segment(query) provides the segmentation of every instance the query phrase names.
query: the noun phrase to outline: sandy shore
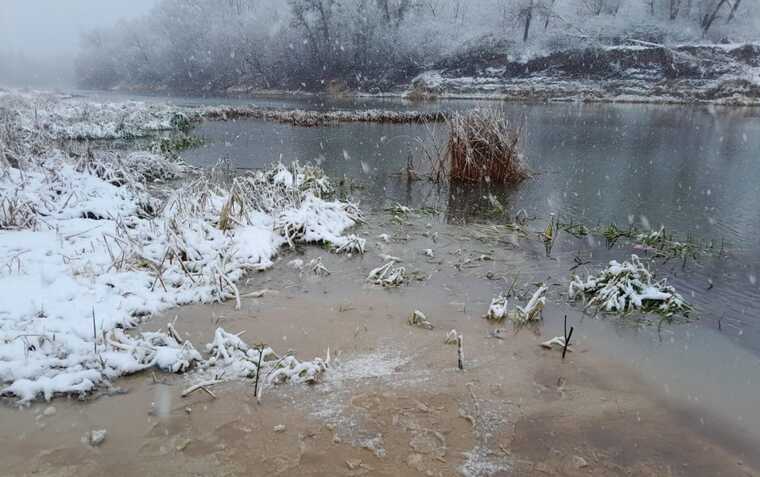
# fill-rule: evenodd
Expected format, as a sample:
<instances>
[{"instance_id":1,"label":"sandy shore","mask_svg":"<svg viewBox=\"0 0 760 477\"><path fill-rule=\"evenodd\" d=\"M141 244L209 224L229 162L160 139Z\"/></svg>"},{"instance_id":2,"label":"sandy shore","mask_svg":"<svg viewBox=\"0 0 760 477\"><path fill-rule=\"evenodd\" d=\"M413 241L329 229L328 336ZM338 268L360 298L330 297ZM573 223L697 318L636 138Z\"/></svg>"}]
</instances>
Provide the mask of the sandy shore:
<instances>
[{"instance_id":1,"label":"sandy shore","mask_svg":"<svg viewBox=\"0 0 760 477\"><path fill-rule=\"evenodd\" d=\"M152 328L179 314L178 329L195 343L205 343L218 323L234 331L246 330L249 341L263 340L279 350L295 349L302 359L324 354L329 345L334 362L323 383L310 387L288 385L266 390L259 406L249 384L231 383L215 386L216 400L203 393L179 397L187 383L182 376L141 374L115 383L124 391L85 402L60 399L18 410L8 405L0 409L4 475L94 476L99 475L388 475L536 475L737 476L758 475L751 443L735 434L719 420L702 420L689 410L670 401L640 379L636 370L599 352L580 332L575 351L563 362L558 351L545 351L537 344L553 334L556 322L514 334L510 327L499 340L488 334L494 327L480 318L481 296L462 301L457 292L444 286L382 290L357 283L350 274L326 280L255 276L256 284L280 290L259 299L247 299L239 312L231 305L185 307L149 322ZM444 335L453 327L465 336L465 371L456 369L456 347L444 344ZM407 325L407 314L421 304L436 327L432 332ZM107 429L107 438L98 448L84 444L80 439L91 429ZM569 311L550 304L548 317Z\"/></svg>"}]
</instances>

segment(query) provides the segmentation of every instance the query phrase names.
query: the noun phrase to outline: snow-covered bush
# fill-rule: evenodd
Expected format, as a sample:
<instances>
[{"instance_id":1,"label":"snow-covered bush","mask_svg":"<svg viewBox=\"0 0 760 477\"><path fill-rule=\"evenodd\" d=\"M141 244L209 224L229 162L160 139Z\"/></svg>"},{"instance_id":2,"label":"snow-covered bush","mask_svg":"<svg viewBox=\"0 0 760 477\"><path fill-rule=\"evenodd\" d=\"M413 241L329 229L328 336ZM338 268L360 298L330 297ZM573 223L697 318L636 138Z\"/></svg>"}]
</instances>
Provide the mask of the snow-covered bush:
<instances>
[{"instance_id":1,"label":"snow-covered bush","mask_svg":"<svg viewBox=\"0 0 760 477\"><path fill-rule=\"evenodd\" d=\"M688 315L691 309L684 299L665 279L655 282L653 275L636 255L632 255L630 261L619 262L611 261L608 267L602 270L596 275L589 275L585 281L577 276L573 277L569 287L569 296L571 300L584 299L587 308L594 307L603 312L625 314L639 311L643 313L656 313L668 318L678 314Z\"/></svg>"}]
</instances>

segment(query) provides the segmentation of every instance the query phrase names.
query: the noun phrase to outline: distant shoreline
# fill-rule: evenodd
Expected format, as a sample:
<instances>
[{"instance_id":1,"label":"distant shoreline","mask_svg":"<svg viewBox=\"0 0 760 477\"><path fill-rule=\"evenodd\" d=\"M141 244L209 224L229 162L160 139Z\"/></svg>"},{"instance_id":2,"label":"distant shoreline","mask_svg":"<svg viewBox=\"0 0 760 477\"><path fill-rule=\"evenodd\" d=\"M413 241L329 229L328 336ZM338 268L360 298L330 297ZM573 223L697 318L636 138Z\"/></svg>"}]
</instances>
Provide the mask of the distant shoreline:
<instances>
[{"instance_id":1,"label":"distant shoreline","mask_svg":"<svg viewBox=\"0 0 760 477\"><path fill-rule=\"evenodd\" d=\"M323 84L322 89L314 90L286 84L279 88L262 88L254 84L234 84L225 88L201 90L148 84L121 84L105 91L128 94L162 94L235 99L258 98L294 98L326 96L332 98L398 98L421 102L450 99L529 102L534 103L562 102L599 103L700 104L735 106L760 106L760 43L686 45L670 46L638 43L634 45L600 46L560 51L518 62L507 55L485 59L476 50L451 57L409 75L393 84L378 87L379 80L368 79L360 83L350 80L335 79L309 84Z\"/></svg>"}]
</instances>

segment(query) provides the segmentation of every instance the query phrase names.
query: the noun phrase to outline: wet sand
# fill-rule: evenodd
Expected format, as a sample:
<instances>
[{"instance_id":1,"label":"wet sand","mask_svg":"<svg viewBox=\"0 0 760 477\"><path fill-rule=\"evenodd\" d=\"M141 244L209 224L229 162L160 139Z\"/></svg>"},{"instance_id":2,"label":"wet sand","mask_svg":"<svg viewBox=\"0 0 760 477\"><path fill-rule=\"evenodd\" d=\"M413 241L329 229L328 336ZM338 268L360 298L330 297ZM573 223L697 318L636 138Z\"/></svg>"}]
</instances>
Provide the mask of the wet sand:
<instances>
[{"instance_id":1,"label":"wet sand","mask_svg":"<svg viewBox=\"0 0 760 477\"><path fill-rule=\"evenodd\" d=\"M217 399L200 392L183 399L179 394L187 384L183 376L141 374L115 383L126 392L83 402L60 399L18 410L6 405L0 412L4 475L167 475L457 475L466 471L470 475L718 475L737 476L758 475L751 444L732 441L730 431L717 421L714 429L694 424L693 413L678 409L637 377L637 372L596 352L593 345L581 341L563 363L558 351L545 351L537 345L543 339L529 329L497 339L488 336L489 324L441 290L407 288L391 291L360 287L349 301L334 300L318 282L305 287L246 301L240 312L227 305L187 307L176 311L179 329L198 345L208 340L217 321L229 330L243 331L282 350L296 349L301 359L323 354L329 345L334 362L323 383L311 387L288 385L267 389L259 406L249 383L229 383L214 387ZM431 331L410 327L405 319L423 295L426 313L437 327ZM447 329L456 328L465 336L465 371L456 369L456 347L442 343ZM88 429L108 429L106 441L97 449L80 442ZM55 415L42 415L49 405L56 407Z\"/></svg>"},{"instance_id":2,"label":"wet sand","mask_svg":"<svg viewBox=\"0 0 760 477\"><path fill-rule=\"evenodd\" d=\"M711 402L688 402L645 379L645 371L626 354L601 344L601 321L584 319L562 299L563 285L552 285L543 324L516 332L506 323L500 340L489 335L498 326L481 319L490 300L515 270L521 270L521 293L530 293L530 283L541 279L559 283L559 264L571 262L571 254L545 258L539 244L523 243L518 252L508 239L497 246L461 236L453 229L422 222L361 229L370 238L387 228L397 239L388 244L372 240L370 253L362 257L335 256L313 247L284 254L273 270L251 276L243 291L270 289L262 298L245 298L239 311L231 303L183 307L146 322L144 329L157 329L177 316L176 328L201 351L219 325L252 343L265 342L281 353L293 349L302 360L331 353L332 364L322 383L313 386L285 385L265 389L261 405L253 396L252 383L233 382L214 386L215 400L201 391L182 399L181 393L190 383L187 376L144 373L114 382L120 390L83 401L65 397L19 409L9 402L0 409L0 445L4 476L145 476L372 475L387 476L448 475L758 476L757 429L739 426L717 410ZM398 254L419 278L398 289L385 290L365 283L366 272L383 262L377 253ZM577 329L575 349L563 362L559 351L543 350L538 343L562 333L561 318L564 314ZM333 274L323 279L285 265L294 258L308 259L320 255ZM444 344L445 333L454 327L464 335L465 370L458 370L456 346ZM421 309L436 327L431 331L409 326L407 320L413 309ZM108 430L103 444L93 448L81 440L92 429ZM434 245L436 258L422 257L421 249ZM433 233L439 232L438 240L430 246ZM491 259L477 260L485 252Z\"/></svg>"}]
</instances>

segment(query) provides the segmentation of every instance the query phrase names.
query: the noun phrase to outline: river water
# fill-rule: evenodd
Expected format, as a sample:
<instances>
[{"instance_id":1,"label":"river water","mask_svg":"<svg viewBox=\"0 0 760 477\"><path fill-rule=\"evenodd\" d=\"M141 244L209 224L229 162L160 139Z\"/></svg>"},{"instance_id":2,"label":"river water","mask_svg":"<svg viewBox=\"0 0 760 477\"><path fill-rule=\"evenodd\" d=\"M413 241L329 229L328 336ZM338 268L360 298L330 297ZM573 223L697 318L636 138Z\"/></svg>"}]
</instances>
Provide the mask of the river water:
<instances>
[{"instance_id":1,"label":"river water","mask_svg":"<svg viewBox=\"0 0 760 477\"><path fill-rule=\"evenodd\" d=\"M429 206L442 211L438 217L444 230L463 235L476 224L507 222L521 209L536 218L534 228L541 230L552 215L591 226L612 224L653 230L663 226L681 238L711 243L726 253L708 253L688 262L658 260L653 265L696 307L695 322L658 331L655 326L641 327L609 321L583 324L580 335L617 357L623 355L667 396L677 398L680 407L698 403L758 437L760 424L754 405L760 382L760 289L757 280L760 270L760 109L646 105L584 104L526 104L453 101L422 105L427 109L460 110L491 107L503 108L508 116L525 128L523 155L535 176L519 186L484 190L439 188L423 181L410 183L397 177L411 155L418 165L424 162L420 143L430 144L431 130L420 125L346 124L323 128L295 128L288 125L251 121L205 123L196 130L206 141L206 145L185 155L192 163L210 165L222 158L241 168L257 168L279 159L319 162L332 176L347 176L365 186L354 194L379 221L384 207L397 202L414 208ZM540 281L548 275L563 283L577 254L591 259L591 270L613 259L621 260L639 252L626 243L608 249L602 239L575 238L564 233L549 261L538 251L521 251L535 258L521 264L521 271ZM397 101L351 104L311 103L295 106L316 109L374 107L389 109L421 108ZM484 195L493 193L507 209L502 217L482 213L491 207ZM547 321L559 326L561 310ZM431 134L441 136L443 127ZM501 265L509 270L509 260Z\"/></svg>"},{"instance_id":2,"label":"river water","mask_svg":"<svg viewBox=\"0 0 760 477\"><path fill-rule=\"evenodd\" d=\"M742 345L760 353L759 285L760 226L760 111L755 109L645 105L584 104L527 104L460 101L417 104L387 100L329 102L315 97L299 101L262 101L261 106L312 109L344 109L359 108L460 110L493 107L503 108L508 116L526 130L523 148L524 159L535 175L520 186L487 190L439 188L424 181L411 183L397 177L411 156L417 165L424 164L422 143L430 144L431 133L426 126L353 123L321 128L300 128L262 121L208 122L194 131L205 139L205 146L185 153L184 158L194 164L209 166L221 158L240 168L259 168L277 160L319 163L331 176L347 176L365 187L354 194L366 210L376 211L396 202L412 207L431 206L443 211L439 219L448 223L499 221L482 213L492 208L485 196L492 193L506 207L505 222L521 209L546 225L551 214L589 226L635 226L641 229L656 229L663 225L681 239L708 242L727 253L708 254L686 264L665 264L662 270L698 308L702 325L717 329ZM625 258L629 251L608 251L599 243L581 243L566 234L562 249L587 249L601 260ZM441 126L432 135L442 135Z\"/></svg>"}]
</instances>

